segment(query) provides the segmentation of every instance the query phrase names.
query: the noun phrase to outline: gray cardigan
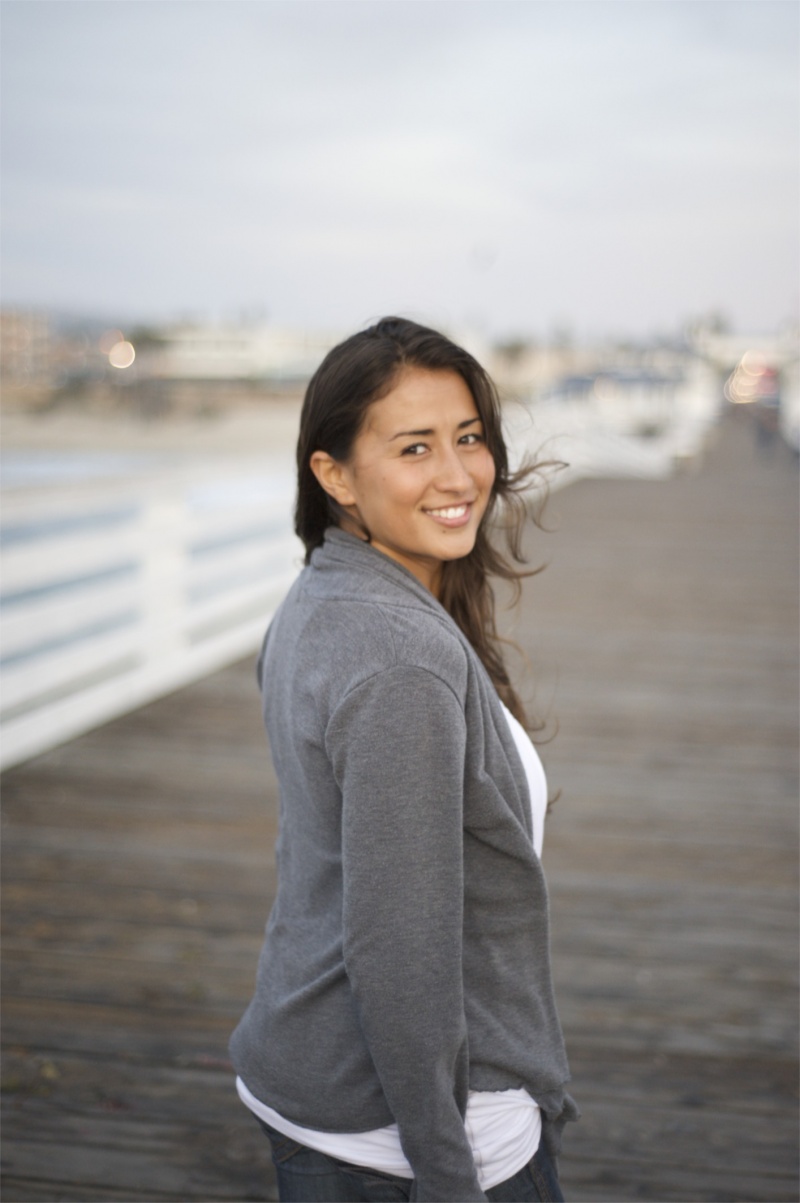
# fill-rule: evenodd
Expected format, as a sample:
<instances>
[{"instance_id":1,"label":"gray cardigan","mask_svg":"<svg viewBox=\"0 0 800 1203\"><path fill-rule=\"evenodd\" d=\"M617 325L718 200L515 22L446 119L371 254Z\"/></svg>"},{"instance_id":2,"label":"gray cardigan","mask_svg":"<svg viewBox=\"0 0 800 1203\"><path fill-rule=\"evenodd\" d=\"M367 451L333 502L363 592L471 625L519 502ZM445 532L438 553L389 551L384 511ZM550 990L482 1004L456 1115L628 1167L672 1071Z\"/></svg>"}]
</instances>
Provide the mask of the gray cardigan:
<instances>
[{"instance_id":1,"label":"gray cardigan","mask_svg":"<svg viewBox=\"0 0 800 1203\"><path fill-rule=\"evenodd\" d=\"M547 888L533 845L526 779L495 689L470 644L438 601L404 568L353 536L332 527L289 592L268 631L260 664L265 719L280 790L277 896L267 927L254 996L230 1043L235 1068L255 1096L298 1124L325 1131L358 1132L397 1122L403 1149L415 1173L414 1200L483 1200L463 1123L468 1091L525 1087L542 1108L545 1138L555 1153L562 1124L577 1113L565 1090L568 1068L550 978Z\"/></svg>"}]
</instances>

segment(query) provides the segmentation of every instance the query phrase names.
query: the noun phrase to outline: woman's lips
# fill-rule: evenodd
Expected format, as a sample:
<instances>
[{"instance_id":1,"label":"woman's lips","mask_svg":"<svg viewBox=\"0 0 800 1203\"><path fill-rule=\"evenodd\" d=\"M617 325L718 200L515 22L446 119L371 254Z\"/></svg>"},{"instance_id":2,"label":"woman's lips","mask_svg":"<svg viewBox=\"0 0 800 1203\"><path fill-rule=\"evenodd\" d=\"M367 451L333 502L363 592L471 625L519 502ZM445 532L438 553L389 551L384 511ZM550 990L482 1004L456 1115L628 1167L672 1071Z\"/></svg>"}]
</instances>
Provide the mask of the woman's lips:
<instances>
[{"instance_id":1,"label":"woman's lips","mask_svg":"<svg viewBox=\"0 0 800 1203\"><path fill-rule=\"evenodd\" d=\"M465 502L455 505L425 509L425 513L440 524L449 527L459 527L465 525L470 521L472 510L472 502Z\"/></svg>"}]
</instances>

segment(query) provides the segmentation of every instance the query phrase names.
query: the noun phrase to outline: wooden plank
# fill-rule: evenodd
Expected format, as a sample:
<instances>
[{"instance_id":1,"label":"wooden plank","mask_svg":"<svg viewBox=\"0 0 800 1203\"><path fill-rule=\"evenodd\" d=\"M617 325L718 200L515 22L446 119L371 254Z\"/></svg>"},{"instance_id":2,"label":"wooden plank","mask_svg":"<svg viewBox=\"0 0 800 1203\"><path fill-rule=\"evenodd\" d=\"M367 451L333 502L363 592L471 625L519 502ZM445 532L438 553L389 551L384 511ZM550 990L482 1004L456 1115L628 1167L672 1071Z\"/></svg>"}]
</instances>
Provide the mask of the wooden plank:
<instances>
[{"instance_id":1,"label":"wooden plank","mask_svg":"<svg viewBox=\"0 0 800 1203\"><path fill-rule=\"evenodd\" d=\"M117 1006L109 1006L100 1001L78 1001L31 995L27 997L10 997L4 1005L4 1038L6 1047L56 1058L71 1051L92 1058L102 1053L123 1060L158 1063L191 1060L199 1056L221 1061L227 1057L227 1041L238 1016L231 1007L214 1010L208 1007L174 1008L153 1005L153 999L127 998ZM254 982L252 973L248 981L240 983L240 1001ZM233 1113L239 1115L239 1106L231 1084L230 1102Z\"/></svg>"}]
</instances>

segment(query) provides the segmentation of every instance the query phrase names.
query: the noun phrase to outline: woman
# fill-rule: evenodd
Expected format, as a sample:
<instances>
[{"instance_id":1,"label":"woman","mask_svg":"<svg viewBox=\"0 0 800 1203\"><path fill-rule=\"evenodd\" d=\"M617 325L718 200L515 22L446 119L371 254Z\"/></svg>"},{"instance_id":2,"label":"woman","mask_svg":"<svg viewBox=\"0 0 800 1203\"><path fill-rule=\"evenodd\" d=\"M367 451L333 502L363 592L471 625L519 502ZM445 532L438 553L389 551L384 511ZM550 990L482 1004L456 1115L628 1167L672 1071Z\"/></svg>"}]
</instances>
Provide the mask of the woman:
<instances>
[{"instance_id":1,"label":"woman","mask_svg":"<svg viewBox=\"0 0 800 1203\"><path fill-rule=\"evenodd\" d=\"M519 721L525 717L502 663L488 575L521 576L488 542L487 523L498 502L504 505L511 555L518 561L524 506L519 494L526 473L509 474L496 391L476 360L441 335L404 319L389 318L331 350L309 384L301 417L295 527L306 548L306 565L268 630L259 666L266 726L280 788L279 885L259 965L256 993L230 1042L240 1096L268 1130L282 1200L483 1200L562 1199L553 1163L562 1125L577 1113L564 1088L569 1073L551 985L546 890L539 857L547 792L541 765Z\"/></svg>"}]
</instances>

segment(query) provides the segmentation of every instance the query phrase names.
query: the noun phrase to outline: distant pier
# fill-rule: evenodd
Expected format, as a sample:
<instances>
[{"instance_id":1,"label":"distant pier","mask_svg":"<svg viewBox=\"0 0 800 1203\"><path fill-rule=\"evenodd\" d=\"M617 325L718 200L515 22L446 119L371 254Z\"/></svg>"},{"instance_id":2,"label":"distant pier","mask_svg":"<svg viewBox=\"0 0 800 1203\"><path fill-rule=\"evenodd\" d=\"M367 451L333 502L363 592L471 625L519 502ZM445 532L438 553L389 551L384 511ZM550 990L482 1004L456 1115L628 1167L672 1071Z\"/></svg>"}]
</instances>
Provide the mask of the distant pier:
<instances>
[{"instance_id":1,"label":"distant pier","mask_svg":"<svg viewBox=\"0 0 800 1203\"><path fill-rule=\"evenodd\" d=\"M759 447L744 413L723 421L704 463L667 481L581 480L551 498L548 535L531 532L531 557L550 566L525 586L524 601L510 631L531 663L526 694L560 731L542 750L551 788L562 792L546 828L544 860L552 895L554 968L581 1119L566 1135L561 1173L571 1203L649 1199L759 1203L798 1200L798 838L797 759L798 481L796 464L784 446ZM148 1201L275 1200L266 1142L235 1095L225 1044L251 990L262 930L274 887L275 786L262 729L250 658L10 770L3 777L3 1200Z\"/></svg>"}]
</instances>

